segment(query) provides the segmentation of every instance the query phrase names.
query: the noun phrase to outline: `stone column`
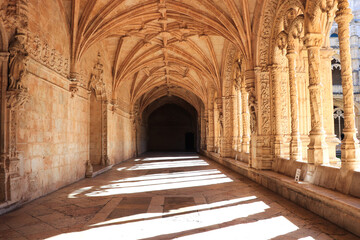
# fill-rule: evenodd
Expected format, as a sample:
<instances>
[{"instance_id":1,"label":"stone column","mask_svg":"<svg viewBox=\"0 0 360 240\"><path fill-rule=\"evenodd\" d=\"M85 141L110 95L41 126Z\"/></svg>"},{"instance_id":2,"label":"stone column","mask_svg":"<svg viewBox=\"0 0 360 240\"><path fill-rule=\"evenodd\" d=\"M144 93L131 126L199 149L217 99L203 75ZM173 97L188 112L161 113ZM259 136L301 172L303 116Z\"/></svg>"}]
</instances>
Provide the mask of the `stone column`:
<instances>
[{"instance_id":1,"label":"stone column","mask_svg":"<svg viewBox=\"0 0 360 240\"><path fill-rule=\"evenodd\" d=\"M221 147L221 156L224 157L232 157L233 155L233 120L234 114L233 109L234 111L233 104L234 97L235 96L231 95L222 98L223 110L223 123L219 125L223 127L220 129L222 132L222 141L220 145Z\"/></svg>"},{"instance_id":2,"label":"stone column","mask_svg":"<svg viewBox=\"0 0 360 240\"><path fill-rule=\"evenodd\" d=\"M344 130L343 128L344 138L341 147L341 152L342 168L349 169L353 169L360 164L359 143L356 136L357 132L355 125L354 100L353 85L351 61L351 57L349 35L349 24L353 17L347 0L339 0L338 5L338 10L336 13L335 21L338 23L340 52L341 70L344 110Z\"/></svg>"},{"instance_id":3,"label":"stone column","mask_svg":"<svg viewBox=\"0 0 360 240\"><path fill-rule=\"evenodd\" d=\"M236 88L235 90L231 100L233 105L233 117L232 115L233 123L233 131L232 148L235 155L239 150L238 149L238 127L239 129L238 122L238 112L237 97Z\"/></svg>"},{"instance_id":4,"label":"stone column","mask_svg":"<svg viewBox=\"0 0 360 240\"><path fill-rule=\"evenodd\" d=\"M283 115L282 108L282 101L281 103L282 96L281 87L282 75L281 75L284 70L284 68L277 64L273 64L272 68L271 69L272 79L274 91L274 97L275 119L275 139L274 144L275 154L275 158L285 158L284 140L283 136L282 115Z\"/></svg>"},{"instance_id":5,"label":"stone column","mask_svg":"<svg viewBox=\"0 0 360 240\"><path fill-rule=\"evenodd\" d=\"M329 158L330 163L338 164L338 160L336 157L336 146L341 142L336 136L334 132L334 119L333 114L334 112L333 95L332 74L331 64L332 58L336 52L330 48L321 48L320 52L321 54L321 79L323 86L323 99L325 99L323 109L324 129L326 133L326 141L328 146Z\"/></svg>"},{"instance_id":6,"label":"stone column","mask_svg":"<svg viewBox=\"0 0 360 240\"><path fill-rule=\"evenodd\" d=\"M306 47L308 51L309 67L309 86L310 100L311 122L311 130L309 135L310 141L308 148L308 163L318 164L329 163L328 147L325 140L326 136L324 129L323 112L323 105L322 88L320 74L320 48L322 44L323 34L307 33L304 42Z\"/></svg>"},{"instance_id":7,"label":"stone column","mask_svg":"<svg viewBox=\"0 0 360 240\"><path fill-rule=\"evenodd\" d=\"M101 138L102 155L101 163L103 166L107 166L111 165L110 160L108 156L108 101L106 100L102 100L101 104L102 117L101 121L102 135L101 134L102 140Z\"/></svg>"},{"instance_id":8,"label":"stone column","mask_svg":"<svg viewBox=\"0 0 360 240\"><path fill-rule=\"evenodd\" d=\"M242 117L242 125L243 129L242 140L242 152L245 153L249 153L250 137L250 128L249 124L250 118L249 114L248 101L248 94L246 90L246 88L243 84L243 86L241 86L241 93Z\"/></svg>"},{"instance_id":9,"label":"stone column","mask_svg":"<svg viewBox=\"0 0 360 240\"><path fill-rule=\"evenodd\" d=\"M298 92L296 76L296 58L297 54L294 49L288 49L287 54L289 69L290 96L291 114L291 131L290 154L290 159L294 161L300 160L302 159L300 134L299 131L299 113L298 108L299 104L298 99Z\"/></svg>"},{"instance_id":10,"label":"stone column","mask_svg":"<svg viewBox=\"0 0 360 240\"><path fill-rule=\"evenodd\" d=\"M203 107L201 110L201 140L200 144L201 146L201 150L205 150L206 149L207 137L208 132L207 127L208 119L207 112L203 110L205 109Z\"/></svg>"},{"instance_id":11,"label":"stone column","mask_svg":"<svg viewBox=\"0 0 360 240\"><path fill-rule=\"evenodd\" d=\"M0 202L8 201L8 196L6 169L6 163L7 153L6 149L7 147L5 143L6 141L6 111L7 113L6 106L6 92L8 76L8 66L9 52L0 52L0 69L1 73L0 86Z\"/></svg>"},{"instance_id":12,"label":"stone column","mask_svg":"<svg viewBox=\"0 0 360 240\"><path fill-rule=\"evenodd\" d=\"M217 153L221 153L222 151L222 144L224 135L223 133L224 129L223 124L223 115L222 102L222 98L217 98L215 100L217 112L217 116L214 117L217 118L213 121L217 121L214 123L217 124L217 129L218 131L216 136L217 136L216 142L217 152Z\"/></svg>"},{"instance_id":13,"label":"stone column","mask_svg":"<svg viewBox=\"0 0 360 240\"><path fill-rule=\"evenodd\" d=\"M242 126L242 117L241 113L242 113L241 101L240 86L238 86L237 93L237 117L238 135L237 148L239 152L242 152L241 145L242 147L242 135L243 131Z\"/></svg>"},{"instance_id":14,"label":"stone column","mask_svg":"<svg viewBox=\"0 0 360 240\"><path fill-rule=\"evenodd\" d=\"M207 151L209 152L213 152L214 150L214 110L210 108L208 110L208 117L207 138L206 137L207 143Z\"/></svg>"}]
</instances>

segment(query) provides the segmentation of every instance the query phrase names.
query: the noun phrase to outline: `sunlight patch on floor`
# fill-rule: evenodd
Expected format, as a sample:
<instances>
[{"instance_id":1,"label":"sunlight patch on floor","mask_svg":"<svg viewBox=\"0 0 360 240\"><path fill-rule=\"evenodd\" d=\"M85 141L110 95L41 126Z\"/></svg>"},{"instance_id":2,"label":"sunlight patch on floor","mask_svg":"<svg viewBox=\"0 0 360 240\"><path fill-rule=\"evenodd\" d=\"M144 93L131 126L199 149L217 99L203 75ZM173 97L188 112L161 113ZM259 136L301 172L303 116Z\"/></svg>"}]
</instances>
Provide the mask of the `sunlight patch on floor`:
<instances>
[{"instance_id":1,"label":"sunlight patch on floor","mask_svg":"<svg viewBox=\"0 0 360 240\"><path fill-rule=\"evenodd\" d=\"M212 170L204 170L190 171L186 171L170 173L165 173L151 174L134 177L126 178L118 180L110 181L114 183L121 182L128 182L139 181L159 179L176 178L186 177L204 175L218 174L222 173L220 171L215 169L210 169Z\"/></svg>"},{"instance_id":2,"label":"sunlight patch on floor","mask_svg":"<svg viewBox=\"0 0 360 240\"><path fill-rule=\"evenodd\" d=\"M154 237L198 229L224 223L230 222L234 220L243 218L263 212L270 207L261 201L251 203L241 204L196 212L166 217L120 224L115 224L93 228L80 232L69 233L60 235L49 239L93 239L97 238L102 239L120 239L124 240L131 239L140 239ZM296 230L296 226L285 220L275 218L265 222L262 221L258 224L252 223L241 229L246 229L250 226L254 226L255 231L260 232L259 229L263 228L260 234L265 234L267 231L279 233L283 234L287 231L292 231ZM267 234L270 236L276 236L273 234ZM206 238L195 238L198 239L208 239ZM239 240L239 232L237 236Z\"/></svg>"},{"instance_id":3,"label":"sunlight patch on floor","mask_svg":"<svg viewBox=\"0 0 360 240\"><path fill-rule=\"evenodd\" d=\"M218 184L232 182L232 180L223 174L217 174L213 175L208 176L198 177L198 181L195 177L189 178L182 178L163 180L162 183L158 182L158 184L147 185L146 181L133 184L133 186L127 185L127 187L125 183L121 184L115 184L107 185L100 188L108 188L95 191L85 194L87 197L106 196L117 195L122 194L139 193L165 190L185 188L194 187L204 186ZM135 186L139 184L141 186Z\"/></svg>"},{"instance_id":4,"label":"sunlight patch on floor","mask_svg":"<svg viewBox=\"0 0 360 240\"><path fill-rule=\"evenodd\" d=\"M298 227L282 216L274 217L269 219L261 220L255 222L239 224L209 231L176 238L174 238L180 240L184 240L215 239L221 239L232 240L245 239L249 240L254 239L258 240L263 239L269 239L289 233L297 230Z\"/></svg>"},{"instance_id":5,"label":"sunlight patch on floor","mask_svg":"<svg viewBox=\"0 0 360 240\"><path fill-rule=\"evenodd\" d=\"M200 157L196 155L191 155L193 156L185 156L169 157L150 157L142 159L142 161L157 161L168 160L172 160L189 159L199 159Z\"/></svg>"},{"instance_id":6,"label":"sunlight patch on floor","mask_svg":"<svg viewBox=\"0 0 360 240\"><path fill-rule=\"evenodd\" d=\"M91 227L96 226L100 226L113 224L117 224L130 221L143 220L151 218L167 216L180 213L187 213L195 211L204 210L208 210L212 208L217 208L235 204L247 201L254 200L258 197L254 196L248 196L250 197L246 197L235 199L229 200L206 204L197 205L193 206L176 209L170 210L170 212L166 213L146 213L138 214L130 216L114 219L99 223L98 223L91 225Z\"/></svg>"},{"instance_id":7,"label":"sunlight patch on floor","mask_svg":"<svg viewBox=\"0 0 360 240\"><path fill-rule=\"evenodd\" d=\"M93 187L91 186L87 187L84 187L76 190L69 194L68 193L68 198L77 198L77 194L78 195L91 189Z\"/></svg>"},{"instance_id":8,"label":"sunlight patch on floor","mask_svg":"<svg viewBox=\"0 0 360 240\"><path fill-rule=\"evenodd\" d=\"M141 170L160 169L175 168L188 167L207 166L209 165L206 161L202 160L186 160L182 161L171 161L161 162L149 163L137 164L134 166L127 169L129 170Z\"/></svg>"}]
</instances>

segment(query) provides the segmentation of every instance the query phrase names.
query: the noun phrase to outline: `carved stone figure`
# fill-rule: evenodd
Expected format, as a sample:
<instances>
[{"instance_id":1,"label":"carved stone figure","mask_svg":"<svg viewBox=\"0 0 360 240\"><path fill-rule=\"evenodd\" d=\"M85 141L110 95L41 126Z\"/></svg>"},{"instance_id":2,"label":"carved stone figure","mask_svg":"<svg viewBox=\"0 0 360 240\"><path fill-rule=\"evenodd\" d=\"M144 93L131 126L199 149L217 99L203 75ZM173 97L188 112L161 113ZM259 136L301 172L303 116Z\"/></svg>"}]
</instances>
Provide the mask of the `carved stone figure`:
<instances>
[{"instance_id":1,"label":"carved stone figure","mask_svg":"<svg viewBox=\"0 0 360 240\"><path fill-rule=\"evenodd\" d=\"M8 90L21 89L23 88L23 79L26 74L27 70L26 71L28 59L28 53L25 48L26 36L27 35L21 34L16 34L15 37L14 41L10 44L9 50L10 54L9 63L9 79Z\"/></svg>"},{"instance_id":2,"label":"carved stone figure","mask_svg":"<svg viewBox=\"0 0 360 240\"><path fill-rule=\"evenodd\" d=\"M249 101L250 119L250 129L252 134L255 134L257 131L257 125L256 108L256 99L254 95L254 93L250 93L249 96Z\"/></svg>"}]
</instances>

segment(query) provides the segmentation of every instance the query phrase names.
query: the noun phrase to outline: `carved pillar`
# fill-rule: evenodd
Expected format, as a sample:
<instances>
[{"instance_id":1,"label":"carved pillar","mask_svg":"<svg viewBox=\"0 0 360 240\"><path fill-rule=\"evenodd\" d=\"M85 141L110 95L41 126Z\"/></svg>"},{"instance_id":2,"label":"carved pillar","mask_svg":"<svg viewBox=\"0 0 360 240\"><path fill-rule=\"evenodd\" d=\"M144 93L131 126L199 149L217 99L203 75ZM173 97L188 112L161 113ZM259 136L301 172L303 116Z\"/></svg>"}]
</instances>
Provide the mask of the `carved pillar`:
<instances>
[{"instance_id":1,"label":"carved pillar","mask_svg":"<svg viewBox=\"0 0 360 240\"><path fill-rule=\"evenodd\" d=\"M239 152L242 152L242 137L243 133L242 118L242 114L241 97L240 86L238 86L237 91L237 117L238 135L237 148Z\"/></svg>"},{"instance_id":2,"label":"carved pillar","mask_svg":"<svg viewBox=\"0 0 360 240\"><path fill-rule=\"evenodd\" d=\"M134 157L137 157L138 155L138 138L137 134L138 124L138 119L137 113L132 113L134 114L131 114L130 118L132 129L132 137L133 141Z\"/></svg>"},{"instance_id":3,"label":"carved pillar","mask_svg":"<svg viewBox=\"0 0 360 240\"><path fill-rule=\"evenodd\" d=\"M7 201L8 199L8 195L6 169L6 162L7 154L6 147L7 149L6 142L6 91L8 75L8 64L9 52L0 52L0 68L1 72L0 89L0 202Z\"/></svg>"},{"instance_id":4,"label":"carved pillar","mask_svg":"<svg viewBox=\"0 0 360 240\"><path fill-rule=\"evenodd\" d=\"M324 127L326 134L326 141L328 145L329 158L329 162L337 164L339 160L336 157L336 147L340 142L336 136L334 132L334 119L333 114L334 110L333 97L333 87L331 79L332 79L332 75L331 62L332 58L336 52L330 48L322 48L320 52L321 54L321 79L323 86L323 99L325 99L323 109Z\"/></svg>"},{"instance_id":5,"label":"carved pillar","mask_svg":"<svg viewBox=\"0 0 360 240\"><path fill-rule=\"evenodd\" d=\"M216 136L216 142L215 144L217 148L217 153L219 153L222 151L222 147L223 133L223 114L222 103L222 99L220 98L215 99L215 100L217 112L217 116L214 117L218 119L215 119L216 123L214 124L218 125L216 127L217 131Z\"/></svg>"},{"instance_id":6,"label":"carved pillar","mask_svg":"<svg viewBox=\"0 0 360 240\"><path fill-rule=\"evenodd\" d=\"M238 109L237 92L237 88L235 85L234 90L234 95L232 96L233 110L233 135L232 148L234 152L238 152L238 127L239 129L238 122Z\"/></svg>"},{"instance_id":7,"label":"carved pillar","mask_svg":"<svg viewBox=\"0 0 360 240\"><path fill-rule=\"evenodd\" d=\"M207 139L206 137L207 143L207 151L209 152L213 152L214 150L214 112L213 108L210 108L206 111L208 111L208 115L207 130Z\"/></svg>"},{"instance_id":8,"label":"carved pillar","mask_svg":"<svg viewBox=\"0 0 360 240\"><path fill-rule=\"evenodd\" d=\"M234 111L233 103L234 99L235 99L233 95L223 97L223 110L224 108L223 115L222 132L223 132L221 148L221 156L224 157L232 157L233 155L233 147L232 149L233 143L233 120L234 114L233 109Z\"/></svg>"},{"instance_id":9,"label":"carved pillar","mask_svg":"<svg viewBox=\"0 0 360 240\"><path fill-rule=\"evenodd\" d=\"M203 107L201 110L201 140L201 150L205 150L206 148L207 139L207 134L208 130L207 127L208 123L208 119L207 112L203 110L205 109Z\"/></svg>"},{"instance_id":10,"label":"carved pillar","mask_svg":"<svg viewBox=\"0 0 360 240\"><path fill-rule=\"evenodd\" d=\"M284 158L285 156L285 148L284 143L285 143L283 135L284 135L282 123L282 114L283 116L282 107L283 103L281 102L282 96L283 93L281 91L282 87L281 85L282 77L281 75L284 70L284 68L277 64L273 64L272 68L271 69L272 79L274 91L274 97L275 119L275 135L274 148L275 152L274 153L276 158Z\"/></svg>"},{"instance_id":11,"label":"carved pillar","mask_svg":"<svg viewBox=\"0 0 360 240\"><path fill-rule=\"evenodd\" d=\"M249 123L250 119L249 113L248 102L248 94L244 85L244 83L241 87L241 91L242 115L242 125L243 129L242 140L242 152L245 153L249 153L250 139L250 127Z\"/></svg>"},{"instance_id":12,"label":"carved pillar","mask_svg":"<svg viewBox=\"0 0 360 240\"><path fill-rule=\"evenodd\" d=\"M290 154L290 159L295 161L302 159L301 155L301 145L299 129L299 125L298 98L298 92L296 74L296 59L297 53L292 49L288 49L287 54L289 65L289 71L290 93L291 115L291 131Z\"/></svg>"},{"instance_id":13,"label":"carved pillar","mask_svg":"<svg viewBox=\"0 0 360 240\"><path fill-rule=\"evenodd\" d=\"M309 87L310 99L311 121L311 130L309 135L310 141L308 148L308 163L318 164L329 163L328 147L325 140L326 136L324 129L323 112L323 106L322 87L320 75L320 48L322 44L323 35L321 34L308 33L305 38L305 45L308 51L309 67Z\"/></svg>"},{"instance_id":14,"label":"carved pillar","mask_svg":"<svg viewBox=\"0 0 360 240\"><path fill-rule=\"evenodd\" d=\"M101 120L102 136L101 142L102 150L102 158L101 162L103 166L104 165L107 166L111 164L109 159L108 156L108 117L107 115L108 111L107 107L108 105L108 101L104 100L102 100L101 104L102 104L101 108L102 112L102 122Z\"/></svg>"},{"instance_id":15,"label":"carved pillar","mask_svg":"<svg viewBox=\"0 0 360 240\"><path fill-rule=\"evenodd\" d=\"M353 83L352 75L351 58L349 35L349 24L353 17L347 0L339 0L335 21L338 23L340 52L342 85L343 91L344 113L344 128L343 130L344 136L341 147L341 154L342 168L347 169L353 169L360 165L359 144L356 136L357 132L355 125L354 100Z\"/></svg>"}]
</instances>

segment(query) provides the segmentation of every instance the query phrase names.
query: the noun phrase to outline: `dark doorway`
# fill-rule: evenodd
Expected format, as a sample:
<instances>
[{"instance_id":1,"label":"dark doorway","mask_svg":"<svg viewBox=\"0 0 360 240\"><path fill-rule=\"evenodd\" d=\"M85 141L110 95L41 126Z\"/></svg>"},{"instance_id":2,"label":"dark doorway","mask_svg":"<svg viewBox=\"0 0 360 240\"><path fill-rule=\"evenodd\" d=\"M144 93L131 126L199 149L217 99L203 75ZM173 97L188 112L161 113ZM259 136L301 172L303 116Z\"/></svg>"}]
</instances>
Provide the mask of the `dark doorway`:
<instances>
[{"instance_id":1,"label":"dark doorway","mask_svg":"<svg viewBox=\"0 0 360 240\"><path fill-rule=\"evenodd\" d=\"M148 122L148 140L147 147L148 151L195 151L196 131L196 120L195 116L182 107L176 104L169 103L162 106L155 110L149 115Z\"/></svg>"},{"instance_id":2,"label":"dark doorway","mask_svg":"<svg viewBox=\"0 0 360 240\"><path fill-rule=\"evenodd\" d=\"M185 136L185 143L186 151L194 151L195 149L195 137L194 133L190 132L187 132Z\"/></svg>"}]
</instances>

